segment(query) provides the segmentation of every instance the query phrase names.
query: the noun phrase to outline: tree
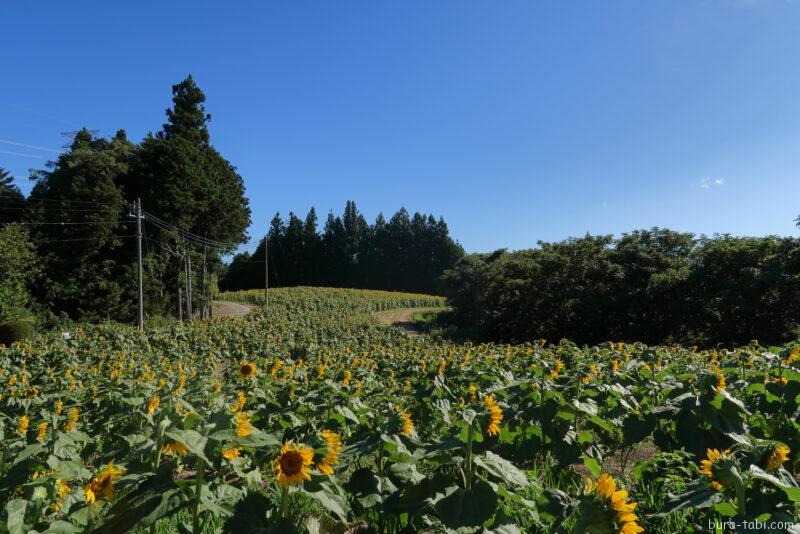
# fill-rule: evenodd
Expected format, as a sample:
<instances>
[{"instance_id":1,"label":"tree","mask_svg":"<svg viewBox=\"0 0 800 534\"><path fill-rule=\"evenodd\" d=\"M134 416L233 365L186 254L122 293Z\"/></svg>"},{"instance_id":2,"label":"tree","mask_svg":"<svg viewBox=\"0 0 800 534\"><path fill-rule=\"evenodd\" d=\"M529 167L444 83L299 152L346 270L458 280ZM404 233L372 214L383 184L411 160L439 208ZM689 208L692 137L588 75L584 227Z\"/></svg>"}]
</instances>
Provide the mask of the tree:
<instances>
[{"instance_id":1,"label":"tree","mask_svg":"<svg viewBox=\"0 0 800 534\"><path fill-rule=\"evenodd\" d=\"M14 224L8 224L0 227L0 323L10 320L20 318L31 314L30 308L31 304L30 286L37 276L39 268L35 248L31 242L27 230L22 226Z\"/></svg>"},{"instance_id":2,"label":"tree","mask_svg":"<svg viewBox=\"0 0 800 534\"><path fill-rule=\"evenodd\" d=\"M172 87L173 106L166 111L167 121L156 135L148 135L142 142L138 154L136 167L124 184L128 198L141 198L144 209L173 225L197 235L230 245L221 249L211 248L204 250L163 229L151 229L161 247L157 264L162 266L166 282L175 287L173 303L176 307L180 298L182 263L185 257L192 256L194 266L202 264L202 255L207 253L208 264L221 266L220 256L246 240L246 229L250 223L250 205L244 194L244 182L234 167L211 145L208 124L211 118L205 109L205 95L190 76Z\"/></svg>"},{"instance_id":3,"label":"tree","mask_svg":"<svg viewBox=\"0 0 800 534\"><path fill-rule=\"evenodd\" d=\"M25 206L25 199L19 188L13 182L13 176L6 170L0 167L0 225L12 222L19 222L22 218L23 210Z\"/></svg>"},{"instance_id":4,"label":"tree","mask_svg":"<svg viewBox=\"0 0 800 534\"><path fill-rule=\"evenodd\" d=\"M28 200L27 217L33 224L32 237L39 246L45 276L36 293L40 301L48 303L56 313L65 313L73 319L94 321L114 319L132 321L134 308L133 277L134 250L130 238L133 233L127 203L118 182L129 172L134 153L134 145L127 140L124 131L119 131L112 140L96 139L85 129L77 133L69 149L48 165L49 169L35 172L33 178L37 181ZM75 205L87 206L78 209ZM63 226L54 223L68 223Z\"/></svg>"}]
</instances>

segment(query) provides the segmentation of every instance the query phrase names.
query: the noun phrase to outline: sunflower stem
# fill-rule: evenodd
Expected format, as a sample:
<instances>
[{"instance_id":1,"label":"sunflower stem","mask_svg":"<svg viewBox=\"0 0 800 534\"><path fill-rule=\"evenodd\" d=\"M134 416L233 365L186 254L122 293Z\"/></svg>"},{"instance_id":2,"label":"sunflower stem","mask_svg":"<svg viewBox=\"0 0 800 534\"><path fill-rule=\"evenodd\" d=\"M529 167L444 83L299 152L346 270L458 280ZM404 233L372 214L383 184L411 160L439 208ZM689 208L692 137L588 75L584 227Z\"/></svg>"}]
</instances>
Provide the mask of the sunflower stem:
<instances>
[{"instance_id":1,"label":"sunflower stem","mask_svg":"<svg viewBox=\"0 0 800 534\"><path fill-rule=\"evenodd\" d=\"M289 495L287 486L281 486L281 496L280 509L279 514L281 519L285 519L287 517L288 509L288 495Z\"/></svg>"},{"instance_id":2,"label":"sunflower stem","mask_svg":"<svg viewBox=\"0 0 800 534\"><path fill-rule=\"evenodd\" d=\"M193 507L193 528L192 530L193 534L199 534L200 530L199 515L199 508L205 469L205 461L198 457L196 467L197 471L196 480L195 499Z\"/></svg>"},{"instance_id":3,"label":"sunflower stem","mask_svg":"<svg viewBox=\"0 0 800 534\"><path fill-rule=\"evenodd\" d=\"M474 438L474 424L470 422L467 439L465 459L465 489L471 489L472 479L473 440Z\"/></svg>"}]
</instances>

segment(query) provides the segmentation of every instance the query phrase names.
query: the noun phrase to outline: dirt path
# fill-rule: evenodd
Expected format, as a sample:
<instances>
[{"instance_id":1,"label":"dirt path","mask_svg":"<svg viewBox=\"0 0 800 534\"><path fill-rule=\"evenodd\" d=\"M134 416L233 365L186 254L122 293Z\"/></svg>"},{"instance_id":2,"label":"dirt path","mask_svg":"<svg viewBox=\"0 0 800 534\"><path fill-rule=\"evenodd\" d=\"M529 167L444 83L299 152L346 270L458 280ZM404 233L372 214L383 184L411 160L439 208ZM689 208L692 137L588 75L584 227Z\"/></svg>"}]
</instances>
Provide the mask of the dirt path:
<instances>
[{"instance_id":1,"label":"dirt path","mask_svg":"<svg viewBox=\"0 0 800 534\"><path fill-rule=\"evenodd\" d=\"M414 308L398 309L376 312L373 315L381 324L392 325L402 330L408 335L414 337L422 334L422 330L414 322L414 316L420 313L424 313L434 311L440 311L444 308L438 307L431 307L427 308Z\"/></svg>"},{"instance_id":2,"label":"dirt path","mask_svg":"<svg viewBox=\"0 0 800 534\"><path fill-rule=\"evenodd\" d=\"M228 317L241 316L245 315L255 308L255 306L250 304L236 302L222 301L212 301L212 307L213 317Z\"/></svg>"}]
</instances>

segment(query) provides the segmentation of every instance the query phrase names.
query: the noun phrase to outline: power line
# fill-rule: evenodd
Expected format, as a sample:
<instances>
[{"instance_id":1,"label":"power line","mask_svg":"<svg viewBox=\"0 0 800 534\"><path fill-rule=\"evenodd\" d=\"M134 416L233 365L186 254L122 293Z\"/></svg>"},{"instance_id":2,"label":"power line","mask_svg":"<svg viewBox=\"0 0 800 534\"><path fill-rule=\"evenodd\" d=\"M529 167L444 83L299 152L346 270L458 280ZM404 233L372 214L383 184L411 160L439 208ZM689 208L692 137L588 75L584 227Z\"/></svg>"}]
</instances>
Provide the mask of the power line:
<instances>
[{"instance_id":1,"label":"power line","mask_svg":"<svg viewBox=\"0 0 800 534\"><path fill-rule=\"evenodd\" d=\"M66 242L89 241L103 240L107 239L122 238L129 238L136 237L136 235L113 235L109 236L90 238L61 239L61 240L40 240L33 241L34 244L57 243Z\"/></svg>"},{"instance_id":2,"label":"power line","mask_svg":"<svg viewBox=\"0 0 800 534\"><path fill-rule=\"evenodd\" d=\"M70 225L89 225L112 224L131 224L136 221L85 221L83 222L21 222L13 223L11 224L26 225L55 225L59 226Z\"/></svg>"},{"instance_id":3,"label":"power line","mask_svg":"<svg viewBox=\"0 0 800 534\"><path fill-rule=\"evenodd\" d=\"M13 141L5 140L0 139L0 143L38 150L50 152L59 153L63 152L63 150L54 149L50 148Z\"/></svg>"},{"instance_id":4,"label":"power line","mask_svg":"<svg viewBox=\"0 0 800 534\"><path fill-rule=\"evenodd\" d=\"M31 197L26 198L19 198L19 196L0 193L0 201L6 202L27 203L51 203L81 205L113 206L116 204L105 202L99 202L86 200L64 199L55 199Z\"/></svg>"},{"instance_id":5,"label":"power line","mask_svg":"<svg viewBox=\"0 0 800 534\"><path fill-rule=\"evenodd\" d=\"M5 206L0 206L1 210L31 211L34 212L38 211L59 212L89 212L93 213L114 212L120 211L119 209L105 208L96 208L64 207L49 207L11 206L7 205Z\"/></svg>"},{"instance_id":6,"label":"power line","mask_svg":"<svg viewBox=\"0 0 800 534\"><path fill-rule=\"evenodd\" d=\"M142 211L145 220L153 225L166 231L171 232L185 241L198 246L225 250L234 247L240 246L233 243L227 243L214 240L193 233L171 224L149 213Z\"/></svg>"}]
</instances>

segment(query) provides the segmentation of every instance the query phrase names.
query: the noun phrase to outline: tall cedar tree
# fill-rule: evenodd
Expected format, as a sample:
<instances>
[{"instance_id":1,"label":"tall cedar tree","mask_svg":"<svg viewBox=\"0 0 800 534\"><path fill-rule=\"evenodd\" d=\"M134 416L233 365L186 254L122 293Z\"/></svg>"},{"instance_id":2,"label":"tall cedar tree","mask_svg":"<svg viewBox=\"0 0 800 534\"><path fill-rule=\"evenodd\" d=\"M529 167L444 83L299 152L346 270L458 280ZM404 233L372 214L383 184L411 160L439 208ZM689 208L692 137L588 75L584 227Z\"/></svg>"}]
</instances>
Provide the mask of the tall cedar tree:
<instances>
[{"instance_id":1,"label":"tall cedar tree","mask_svg":"<svg viewBox=\"0 0 800 534\"><path fill-rule=\"evenodd\" d=\"M312 207L303 223L293 212L286 224L278 213L272 220L268 236L270 286L317 285L411 291L435 293L441 289L439 277L445 269L452 268L464 253L460 245L453 241L444 220L417 214L412 219L404 208L398 211L387 224L382 214L378 216L374 225L370 226L352 201L348 201L341 217L329 212L321 235L317 229L317 211ZM221 284L224 289L235 290L264 287L264 243L263 238L253 254L244 253L234 257Z\"/></svg>"},{"instance_id":2,"label":"tall cedar tree","mask_svg":"<svg viewBox=\"0 0 800 534\"><path fill-rule=\"evenodd\" d=\"M208 124L212 116L205 111L205 95L189 75L185 80L172 87L173 107L166 110L167 121L156 135L149 134L141 143L136 168L125 185L126 192L130 198L141 197L143 208L171 224L194 233L214 240L233 244L228 248L203 250L196 246L185 242L172 233L150 227L149 231L159 246L152 251L151 263L165 287L160 290L161 302L171 302L170 307L177 308L175 287L181 287L182 259L187 255L191 256L196 269L192 279L195 285L193 293L200 301L203 296L199 287L201 277L199 272L204 252L210 268L221 266L220 256L246 240L246 229L250 223L250 210L248 200L245 196L243 180L234 167L211 145Z\"/></svg>"}]
</instances>

